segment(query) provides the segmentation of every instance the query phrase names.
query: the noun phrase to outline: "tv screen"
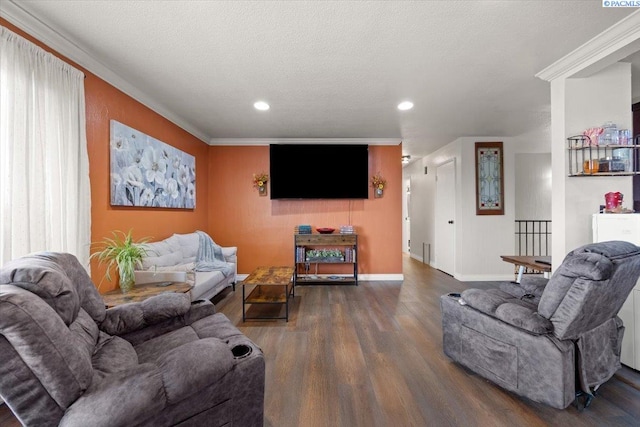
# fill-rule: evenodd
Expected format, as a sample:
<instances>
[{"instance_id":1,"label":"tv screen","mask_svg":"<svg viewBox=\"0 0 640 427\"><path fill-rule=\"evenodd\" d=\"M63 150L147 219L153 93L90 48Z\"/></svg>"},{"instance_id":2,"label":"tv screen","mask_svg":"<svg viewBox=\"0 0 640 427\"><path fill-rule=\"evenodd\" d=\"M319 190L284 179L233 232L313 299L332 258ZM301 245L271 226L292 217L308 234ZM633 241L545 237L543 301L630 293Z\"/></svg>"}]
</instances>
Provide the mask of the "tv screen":
<instances>
[{"instance_id":1,"label":"tv screen","mask_svg":"<svg viewBox=\"0 0 640 427\"><path fill-rule=\"evenodd\" d=\"M303 144L270 144L270 199L368 199L368 145L345 145L333 144L329 145Z\"/></svg>"}]
</instances>

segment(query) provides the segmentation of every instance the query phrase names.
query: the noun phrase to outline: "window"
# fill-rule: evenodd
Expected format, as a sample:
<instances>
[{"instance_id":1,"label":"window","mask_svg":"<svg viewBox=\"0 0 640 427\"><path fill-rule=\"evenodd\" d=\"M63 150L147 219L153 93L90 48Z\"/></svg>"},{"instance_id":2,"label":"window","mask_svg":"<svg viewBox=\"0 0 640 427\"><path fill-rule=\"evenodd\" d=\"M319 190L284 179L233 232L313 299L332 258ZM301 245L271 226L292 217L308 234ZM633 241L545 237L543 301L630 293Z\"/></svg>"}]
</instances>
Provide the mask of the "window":
<instances>
[{"instance_id":1,"label":"window","mask_svg":"<svg viewBox=\"0 0 640 427\"><path fill-rule=\"evenodd\" d=\"M73 253L84 265L88 265L90 238L90 186L85 124L84 74L4 27L0 27L0 149L0 264L33 252L46 250Z\"/></svg>"}]
</instances>

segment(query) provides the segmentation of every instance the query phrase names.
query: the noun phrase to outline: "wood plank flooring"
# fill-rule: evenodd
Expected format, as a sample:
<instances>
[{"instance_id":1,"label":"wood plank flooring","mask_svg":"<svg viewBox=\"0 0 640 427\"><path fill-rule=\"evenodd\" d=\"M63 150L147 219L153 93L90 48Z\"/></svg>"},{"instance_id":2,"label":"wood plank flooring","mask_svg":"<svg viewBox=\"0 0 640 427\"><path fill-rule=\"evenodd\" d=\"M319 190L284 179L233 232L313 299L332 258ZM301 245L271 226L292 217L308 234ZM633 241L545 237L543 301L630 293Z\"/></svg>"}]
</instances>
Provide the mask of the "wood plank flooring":
<instances>
[{"instance_id":1,"label":"wood plank flooring","mask_svg":"<svg viewBox=\"0 0 640 427\"><path fill-rule=\"evenodd\" d=\"M451 361L443 354L439 297L445 293L463 291L466 285L405 255L404 260L404 281L374 282L361 281L359 285L317 285L296 287L295 298L291 305L289 323L282 320L242 321L241 289L229 293L215 303L217 310L227 315L236 326L264 350L266 361L265 427L448 426L638 426L640 418L640 372L624 367L602 387L590 407L580 412L573 406L559 410L527 400L498 387ZM19 425L4 408L0 410L0 426L11 427Z\"/></svg>"},{"instance_id":2,"label":"wood plank flooring","mask_svg":"<svg viewBox=\"0 0 640 427\"><path fill-rule=\"evenodd\" d=\"M638 426L640 418L640 372L624 367L602 387L589 408L580 413L574 406L559 410L527 400L498 387L451 361L443 354L439 299L441 295L466 289L466 285L405 255L403 282L360 282L359 286L330 285L297 287L295 300L290 308L290 321L255 321L242 323L240 297L230 294L217 304L217 308L263 349L266 359L265 427L403 426Z\"/></svg>"}]
</instances>

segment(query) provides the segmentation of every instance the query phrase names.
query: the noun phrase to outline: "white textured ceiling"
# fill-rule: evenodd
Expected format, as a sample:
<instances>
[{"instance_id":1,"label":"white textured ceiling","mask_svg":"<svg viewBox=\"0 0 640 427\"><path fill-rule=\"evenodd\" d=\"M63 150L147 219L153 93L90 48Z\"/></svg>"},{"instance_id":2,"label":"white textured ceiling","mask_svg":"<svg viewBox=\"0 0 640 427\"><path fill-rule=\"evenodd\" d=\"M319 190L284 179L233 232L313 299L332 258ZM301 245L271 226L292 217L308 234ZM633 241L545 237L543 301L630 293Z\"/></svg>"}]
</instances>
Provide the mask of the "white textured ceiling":
<instances>
[{"instance_id":1,"label":"white textured ceiling","mask_svg":"<svg viewBox=\"0 0 640 427\"><path fill-rule=\"evenodd\" d=\"M577 1L144 1L10 1L75 45L81 54L72 58L109 81L133 95L206 141L234 138L368 138L402 140L404 153L417 159L461 136L518 136L548 128L550 120L549 85L534 75L632 12L634 8L603 8L601 0ZM267 113L254 110L252 104L257 100L266 100L272 107ZM414 101L414 110L399 112L395 105L405 99Z\"/></svg>"}]
</instances>

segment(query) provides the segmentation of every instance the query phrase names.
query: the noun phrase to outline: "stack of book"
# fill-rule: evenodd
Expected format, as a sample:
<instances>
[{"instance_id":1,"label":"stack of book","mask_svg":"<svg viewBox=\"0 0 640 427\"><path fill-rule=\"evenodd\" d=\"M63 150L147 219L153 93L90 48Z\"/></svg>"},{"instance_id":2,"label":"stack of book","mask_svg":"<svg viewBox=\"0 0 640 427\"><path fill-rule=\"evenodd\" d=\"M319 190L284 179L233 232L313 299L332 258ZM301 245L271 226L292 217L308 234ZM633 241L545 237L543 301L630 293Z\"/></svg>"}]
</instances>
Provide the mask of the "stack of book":
<instances>
[{"instance_id":1,"label":"stack of book","mask_svg":"<svg viewBox=\"0 0 640 427\"><path fill-rule=\"evenodd\" d=\"M345 247L344 257L344 261L347 262L355 262L356 260L356 251L351 247L347 247L346 249Z\"/></svg>"},{"instance_id":2,"label":"stack of book","mask_svg":"<svg viewBox=\"0 0 640 427\"><path fill-rule=\"evenodd\" d=\"M353 226L351 225L341 225L340 228L340 233L343 234L354 234L355 232L355 230Z\"/></svg>"},{"instance_id":3,"label":"stack of book","mask_svg":"<svg viewBox=\"0 0 640 427\"><path fill-rule=\"evenodd\" d=\"M296 246L296 262L305 262L306 254L306 248L302 246L298 246L297 248Z\"/></svg>"},{"instance_id":4,"label":"stack of book","mask_svg":"<svg viewBox=\"0 0 640 427\"><path fill-rule=\"evenodd\" d=\"M312 227L309 225L297 225L294 230L296 234L312 234Z\"/></svg>"}]
</instances>

